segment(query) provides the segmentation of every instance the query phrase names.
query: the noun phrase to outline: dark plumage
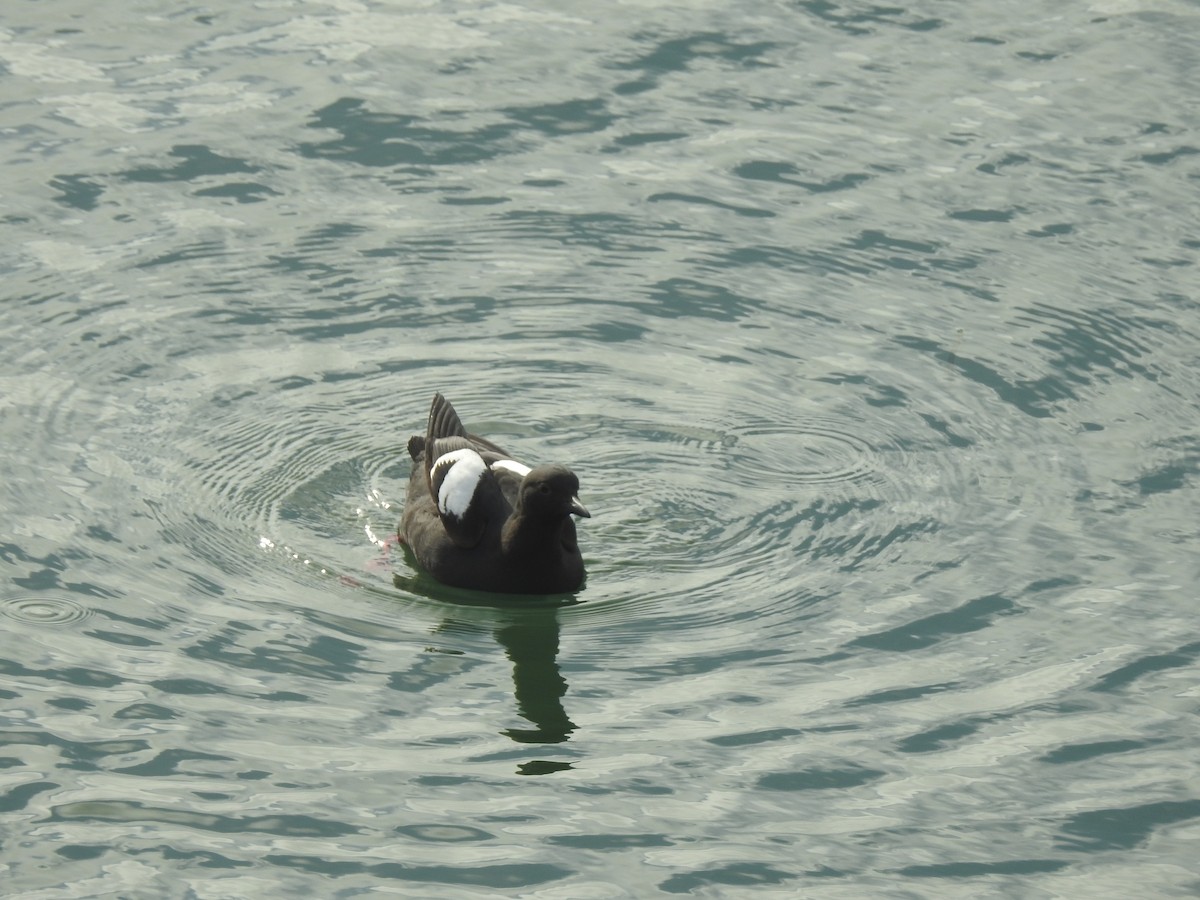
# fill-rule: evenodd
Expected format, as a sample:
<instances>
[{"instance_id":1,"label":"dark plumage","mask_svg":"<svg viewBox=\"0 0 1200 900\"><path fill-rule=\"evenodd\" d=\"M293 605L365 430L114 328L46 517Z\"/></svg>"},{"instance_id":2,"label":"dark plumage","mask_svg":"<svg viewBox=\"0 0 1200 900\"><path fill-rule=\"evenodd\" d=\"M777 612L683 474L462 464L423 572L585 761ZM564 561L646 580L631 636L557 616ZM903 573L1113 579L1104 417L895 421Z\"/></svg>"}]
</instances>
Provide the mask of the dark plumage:
<instances>
[{"instance_id":1,"label":"dark plumage","mask_svg":"<svg viewBox=\"0 0 1200 900\"><path fill-rule=\"evenodd\" d=\"M426 434L411 437L407 446L414 463L397 537L411 548L420 565L439 581L454 586L503 593L546 594L576 591L583 583L584 569L572 515L591 516L576 496L579 485L577 475L561 465L546 465L530 468L517 462L492 442L466 431L452 405L438 392L432 401Z\"/></svg>"}]
</instances>

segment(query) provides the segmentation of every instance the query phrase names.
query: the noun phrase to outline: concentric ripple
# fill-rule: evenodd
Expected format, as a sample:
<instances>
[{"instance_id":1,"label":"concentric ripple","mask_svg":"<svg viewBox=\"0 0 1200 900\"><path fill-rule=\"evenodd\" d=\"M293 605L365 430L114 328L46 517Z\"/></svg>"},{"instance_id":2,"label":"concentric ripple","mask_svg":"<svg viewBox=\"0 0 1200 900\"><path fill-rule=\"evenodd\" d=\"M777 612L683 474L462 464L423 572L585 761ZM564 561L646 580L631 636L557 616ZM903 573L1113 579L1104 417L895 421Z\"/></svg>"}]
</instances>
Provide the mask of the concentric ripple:
<instances>
[{"instance_id":1,"label":"concentric ripple","mask_svg":"<svg viewBox=\"0 0 1200 900\"><path fill-rule=\"evenodd\" d=\"M89 617L92 612L90 608L69 598L52 596L17 597L0 600L0 615L25 624L47 626L62 626L81 621Z\"/></svg>"},{"instance_id":2,"label":"concentric ripple","mask_svg":"<svg viewBox=\"0 0 1200 900\"><path fill-rule=\"evenodd\" d=\"M866 439L847 430L837 423L812 420L795 422L755 425L739 431L738 452L732 458L735 465L748 480L757 483L800 485L830 485L878 477L879 463L874 449Z\"/></svg>"},{"instance_id":3,"label":"concentric ripple","mask_svg":"<svg viewBox=\"0 0 1200 900\"><path fill-rule=\"evenodd\" d=\"M526 342L522 359L452 366L435 354L443 326L431 326L428 357L405 361L403 370L340 359L324 372L300 355L289 363L305 377L252 370L230 385L228 371L245 358L197 361L204 384L185 401L194 407L156 417L182 423L160 456L181 459L165 473L156 513L168 542L207 561L210 583L236 572L273 584L281 572L308 585L321 581L310 602L368 618L405 616L381 597L432 608L461 600L415 571L394 541L410 466L404 442L421 428L433 390L445 390L471 429L494 439L521 459L566 462L579 472L582 498L594 514L578 527L589 579L562 619L573 623L577 652L602 657L625 632L668 634L719 655L800 635L815 617L830 616L846 583L864 579L893 594L958 565L964 553L952 536L979 509L1022 483L1020 463L1004 452L1002 427L930 362L921 378L886 360L848 358L799 368L793 358L765 353L744 370L688 356L675 375L668 360L648 362L642 347ZM615 316L612 306L581 307L580 315ZM1039 465L1061 465L1050 452L1038 452ZM747 383L724 383L730 371L746 373ZM372 599L356 603L364 586Z\"/></svg>"},{"instance_id":4,"label":"concentric ripple","mask_svg":"<svg viewBox=\"0 0 1200 900\"><path fill-rule=\"evenodd\" d=\"M213 560L245 561L266 552L301 563L310 571L341 574L356 581L360 575L385 575L366 556L376 552L370 545L386 548L396 527L387 494L399 481L400 472L392 472L398 457L385 430L348 422L346 411L303 410L284 423L257 416L248 407L226 424L219 447L204 440L189 445L188 473L193 482L190 490L202 493L212 524L196 521L179 536ZM347 408L353 411L353 400L347 397Z\"/></svg>"}]
</instances>

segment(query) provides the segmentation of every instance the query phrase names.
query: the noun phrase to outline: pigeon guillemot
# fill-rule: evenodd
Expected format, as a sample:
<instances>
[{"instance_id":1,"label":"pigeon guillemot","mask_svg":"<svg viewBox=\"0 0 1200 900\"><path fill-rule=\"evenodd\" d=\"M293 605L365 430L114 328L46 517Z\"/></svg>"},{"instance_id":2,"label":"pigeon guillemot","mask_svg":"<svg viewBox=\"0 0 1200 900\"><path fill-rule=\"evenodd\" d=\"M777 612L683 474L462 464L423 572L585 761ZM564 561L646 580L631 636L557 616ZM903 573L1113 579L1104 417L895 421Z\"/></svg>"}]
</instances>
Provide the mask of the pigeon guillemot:
<instances>
[{"instance_id":1,"label":"pigeon guillemot","mask_svg":"<svg viewBox=\"0 0 1200 900\"><path fill-rule=\"evenodd\" d=\"M438 392L433 399L425 435L411 436L407 446L414 463L397 537L410 547L420 565L439 581L454 586L503 593L543 594L573 592L581 586L585 572L572 515L591 517L577 497L579 482L575 473L562 465L544 465L531 468L516 461L494 443L467 432L452 405Z\"/></svg>"}]
</instances>

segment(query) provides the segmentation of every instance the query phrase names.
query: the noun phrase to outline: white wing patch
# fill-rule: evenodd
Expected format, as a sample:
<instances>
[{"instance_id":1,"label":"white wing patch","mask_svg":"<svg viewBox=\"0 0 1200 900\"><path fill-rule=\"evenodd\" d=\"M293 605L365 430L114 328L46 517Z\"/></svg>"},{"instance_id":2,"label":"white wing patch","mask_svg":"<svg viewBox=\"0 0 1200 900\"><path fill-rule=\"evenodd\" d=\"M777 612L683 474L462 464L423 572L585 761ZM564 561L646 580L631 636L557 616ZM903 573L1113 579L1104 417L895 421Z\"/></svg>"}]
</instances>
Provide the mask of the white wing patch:
<instances>
[{"instance_id":1,"label":"white wing patch","mask_svg":"<svg viewBox=\"0 0 1200 900\"><path fill-rule=\"evenodd\" d=\"M523 478L531 471L530 467L510 459L502 459L495 461L492 465L493 468L501 468L512 472Z\"/></svg>"},{"instance_id":2,"label":"white wing patch","mask_svg":"<svg viewBox=\"0 0 1200 900\"><path fill-rule=\"evenodd\" d=\"M475 450L464 448L447 453L438 458L434 464L433 471L435 476L439 469L449 467L438 488L438 505L440 513L450 515L460 519L465 515L480 479L486 470L486 466L482 458Z\"/></svg>"}]
</instances>

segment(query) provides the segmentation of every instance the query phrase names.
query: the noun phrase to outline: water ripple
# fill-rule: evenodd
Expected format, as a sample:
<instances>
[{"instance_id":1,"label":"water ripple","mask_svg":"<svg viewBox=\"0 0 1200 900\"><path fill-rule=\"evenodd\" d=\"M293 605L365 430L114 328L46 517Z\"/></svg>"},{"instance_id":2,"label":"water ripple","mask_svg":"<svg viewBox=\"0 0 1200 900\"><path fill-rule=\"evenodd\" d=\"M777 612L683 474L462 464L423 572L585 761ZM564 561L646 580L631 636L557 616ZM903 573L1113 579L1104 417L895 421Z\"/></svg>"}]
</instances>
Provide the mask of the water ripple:
<instances>
[{"instance_id":1,"label":"water ripple","mask_svg":"<svg viewBox=\"0 0 1200 900\"><path fill-rule=\"evenodd\" d=\"M804 400L774 391L747 391L737 410L641 361L637 350L590 351L566 362L561 345L548 345L528 359L496 362L467 379L447 385L443 360L412 360L402 372L344 367L303 377L256 379L243 389L223 385L201 411L172 416L182 423L175 443L187 462L167 479L172 491L155 502L167 536L227 572L279 565L304 580L331 577L334 592L367 588L375 595L425 604L449 600L511 605L511 599L450 591L414 569L393 540L410 463L402 447L409 434L419 430L433 389L446 389L470 426L523 457L567 462L581 474L582 496L596 515L579 526L590 577L575 606L561 614L577 628L585 657L602 655L628 626L644 632L653 623L693 642L698 652L736 652L765 634L799 633L847 579L892 569L901 585L945 565L926 545L967 513L949 499L979 477L985 456L972 451L976 438L957 435L952 424L917 412L904 380L869 382L828 373L807 383ZM774 353L757 361L756 375L792 362ZM598 376L612 384L605 397L588 397L588 384ZM523 383L530 388L520 404L496 385ZM643 378L655 378L656 402L647 402ZM194 584L212 594L218 587L200 578ZM705 361L693 365L727 371L723 363ZM599 304L584 311L607 316Z\"/></svg>"},{"instance_id":2,"label":"water ripple","mask_svg":"<svg viewBox=\"0 0 1200 900\"><path fill-rule=\"evenodd\" d=\"M775 490L783 486L822 486L877 477L878 463L874 449L864 437L847 431L844 423L813 420L756 423L736 431L739 452L731 456L731 464L735 473L751 486Z\"/></svg>"},{"instance_id":3,"label":"water ripple","mask_svg":"<svg viewBox=\"0 0 1200 900\"><path fill-rule=\"evenodd\" d=\"M58 626L72 624L88 618L92 612L90 608L69 598L49 596L39 597L17 597L0 600L0 615L25 624L49 626Z\"/></svg>"}]
</instances>

